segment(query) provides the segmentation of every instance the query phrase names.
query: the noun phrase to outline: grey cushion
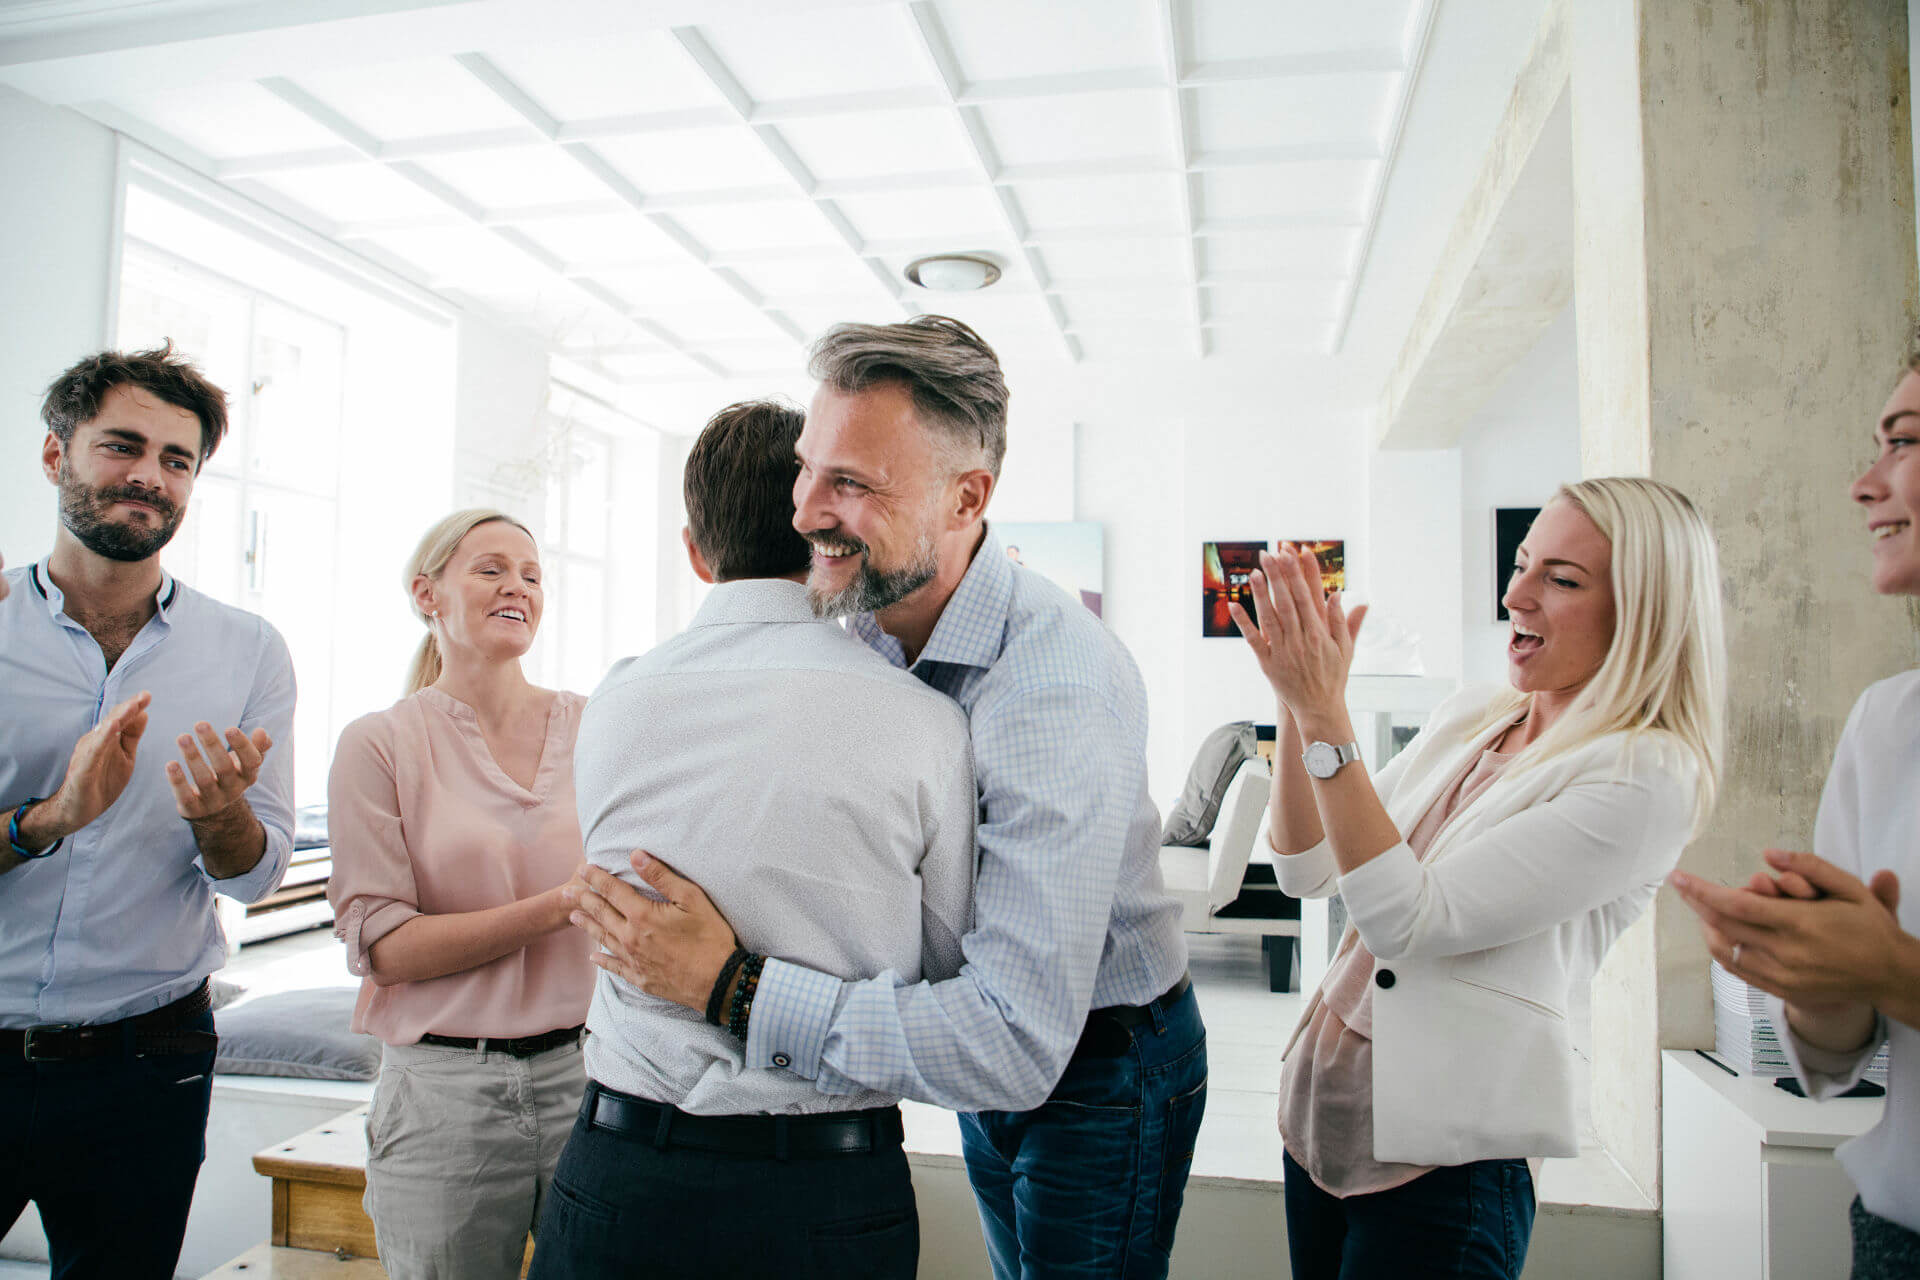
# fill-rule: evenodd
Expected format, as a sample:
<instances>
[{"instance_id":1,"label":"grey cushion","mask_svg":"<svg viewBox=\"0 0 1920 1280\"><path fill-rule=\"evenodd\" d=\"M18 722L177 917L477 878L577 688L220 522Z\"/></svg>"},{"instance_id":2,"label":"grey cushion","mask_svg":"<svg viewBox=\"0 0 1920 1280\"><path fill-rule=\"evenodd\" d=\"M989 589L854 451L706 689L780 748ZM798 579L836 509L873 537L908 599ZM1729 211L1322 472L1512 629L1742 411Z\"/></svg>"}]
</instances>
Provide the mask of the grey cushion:
<instances>
[{"instance_id":1,"label":"grey cushion","mask_svg":"<svg viewBox=\"0 0 1920 1280\"><path fill-rule=\"evenodd\" d=\"M222 1073L332 1080L372 1080L378 1073L382 1047L378 1038L348 1030L358 990L349 986L292 991L246 1001L215 1014L220 1041L214 1071Z\"/></svg>"},{"instance_id":2,"label":"grey cushion","mask_svg":"<svg viewBox=\"0 0 1920 1280\"><path fill-rule=\"evenodd\" d=\"M1206 845L1228 787L1243 763L1257 753L1257 735L1253 722L1244 721L1225 724L1209 734L1197 755L1180 798L1168 815L1163 831L1161 844L1201 847Z\"/></svg>"}]
</instances>

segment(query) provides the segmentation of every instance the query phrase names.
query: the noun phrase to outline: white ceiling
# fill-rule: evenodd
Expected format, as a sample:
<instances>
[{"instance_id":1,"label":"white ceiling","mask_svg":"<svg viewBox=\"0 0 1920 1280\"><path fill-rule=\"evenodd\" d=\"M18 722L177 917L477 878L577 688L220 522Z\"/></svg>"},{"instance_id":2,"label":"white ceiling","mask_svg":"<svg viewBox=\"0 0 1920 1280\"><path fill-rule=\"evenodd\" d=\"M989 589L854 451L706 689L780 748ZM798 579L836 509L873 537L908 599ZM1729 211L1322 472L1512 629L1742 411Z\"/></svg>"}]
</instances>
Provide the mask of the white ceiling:
<instances>
[{"instance_id":1,"label":"white ceiling","mask_svg":"<svg viewBox=\"0 0 1920 1280\"><path fill-rule=\"evenodd\" d=\"M1046 0L919 0L797 12L768 9L653 29L604 29L588 6L551 5L517 31L483 23L471 50L392 58L391 45L244 78L221 76L75 101L77 109L467 306L541 333L557 348L624 384L793 372L812 337L834 321L940 311L974 322L993 341L1072 359L1125 359L1137 352L1340 348L1437 0ZM903 280L909 260L945 251L987 254L1004 269L1000 283L977 295L928 294Z\"/></svg>"}]
</instances>

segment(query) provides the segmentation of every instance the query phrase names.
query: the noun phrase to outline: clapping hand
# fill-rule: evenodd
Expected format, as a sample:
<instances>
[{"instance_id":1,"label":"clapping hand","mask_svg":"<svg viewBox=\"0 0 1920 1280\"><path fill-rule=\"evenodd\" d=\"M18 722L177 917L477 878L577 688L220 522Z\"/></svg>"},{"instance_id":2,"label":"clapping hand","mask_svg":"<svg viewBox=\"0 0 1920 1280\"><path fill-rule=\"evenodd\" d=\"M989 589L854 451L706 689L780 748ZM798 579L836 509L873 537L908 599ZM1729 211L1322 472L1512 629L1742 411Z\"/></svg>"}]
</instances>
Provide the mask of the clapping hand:
<instances>
[{"instance_id":1,"label":"clapping hand","mask_svg":"<svg viewBox=\"0 0 1920 1280\"><path fill-rule=\"evenodd\" d=\"M181 817L194 821L211 818L232 807L257 780L264 757L274 744L265 729L255 729L250 737L236 727L226 730L224 745L207 721L196 724L195 734L181 734L176 740L185 763L169 762L166 773Z\"/></svg>"},{"instance_id":2,"label":"clapping hand","mask_svg":"<svg viewBox=\"0 0 1920 1280\"><path fill-rule=\"evenodd\" d=\"M139 742L147 724L151 694L142 691L114 708L76 742L64 781L47 803L54 835L62 837L78 831L102 815L119 797L131 779Z\"/></svg>"},{"instance_id":3,"label":"clapping hand","mask_svg":"<svg viewBox=\"0 0 1920 1280\"><path fill-rule=\"evenodd\" d=\"M1318 560L1310 549L1284 547L1279 554L1263 552L1250 584L1255 616L1251 620L1239 602L1230 603L1230 613L1280 701L1302 722L1321 714L1344 712L1345 688L1358 635L1368 608L1363 605L1347 615L1339 592L1329 596L1322 590Z\"/></svg>"},{"instance_id":4,"label":"clapping hand","mask_svg":"<svg viewBox=\"0 0 1920 1280\"><path fill-rule=\"evenodd\" d=\"M1904 936L1896 914L1901 890L1895 873L1882 870L1868 884L1812 853L1767 850L1765 856L1775 874L1759 873L1742 888L1724 887L1678 871L1669 878L1685 902L1701 918L1710 951L1722 966L1756 987L1807 1011L1830 1009L1859 1001L1880 1007L1889 993L1881 990L1894 971L1890 962Z\"/></svg>"}]
</instances>

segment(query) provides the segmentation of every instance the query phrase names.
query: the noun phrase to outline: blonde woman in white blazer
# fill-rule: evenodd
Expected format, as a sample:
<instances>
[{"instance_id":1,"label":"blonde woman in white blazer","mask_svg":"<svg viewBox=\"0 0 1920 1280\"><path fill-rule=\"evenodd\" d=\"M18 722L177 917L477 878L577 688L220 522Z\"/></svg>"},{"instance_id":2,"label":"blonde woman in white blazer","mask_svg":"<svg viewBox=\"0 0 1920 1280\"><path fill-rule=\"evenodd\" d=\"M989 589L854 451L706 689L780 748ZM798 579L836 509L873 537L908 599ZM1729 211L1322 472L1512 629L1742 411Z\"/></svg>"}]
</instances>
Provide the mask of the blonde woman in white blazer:
<instances>
[{"instance_id":1,"label":"blonde woman in white blazer","mask_svg":"<svg viewBox=\"0 0 1920 1280\"><path fill-rule=\"evenodd\" d=\"M1256 617L1235 617L1278 698L1281 730L1269 834L1280 886L1296 896L1342 895L1353 923L1284 1056L1280 1106L1292 1275L1296 1278L1519 1277L1534 1217L1530 1157L1575 1155L1578 1144L1566 1010L1570 986L1589 977L1614 939L1643 912L1712 806L1721 752L1724 657L1717 558L1710 531L1684 494L1651 480L1611 478L1565 486L1544 509L1522 545L1505 600L1514 621L1507 690L1466 690L1441 706L1415 741L1374 779L1358 760L1344 690L1363 607L1347 618L1338 597L1323 601L1310 552L1265 557L1252 585Z\"/></svg>"}]
</instances>

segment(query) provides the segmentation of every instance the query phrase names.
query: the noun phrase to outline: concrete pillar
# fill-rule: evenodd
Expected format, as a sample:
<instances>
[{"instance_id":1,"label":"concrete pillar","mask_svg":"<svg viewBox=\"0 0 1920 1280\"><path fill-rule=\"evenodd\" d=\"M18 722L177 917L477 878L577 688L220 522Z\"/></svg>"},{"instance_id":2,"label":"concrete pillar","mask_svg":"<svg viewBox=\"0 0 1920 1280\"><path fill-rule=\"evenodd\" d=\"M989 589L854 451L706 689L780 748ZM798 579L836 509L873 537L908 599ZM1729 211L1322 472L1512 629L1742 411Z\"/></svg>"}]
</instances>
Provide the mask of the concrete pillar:
<instances>
[{"instance_id":1,"label":"concrete pillar","mask_svg":"<svg viewBox=\"0 0 1920 1280\"><path fill-rule=\"evenodd\" d=\"M1750 874L1767 845L1807 846L1821 783L1848 706L1866 683L1914 664L1920 651L1920 614L1870 593L1867 543L1846 489L1866 460L1873 417L1896 379L1915 316L1916 269L1906 4L1895 0L1722 3L1715 0L1581 0L1571 5L1576 307L1579 334L1583 465L1588 474L1643 473L1676 484L1700 503L1720 538L1730 643L1729 760L1716 819L1682 864L1724 883ZM1706 955L1694 919L1669 892L1618 947L1595 991L1594 1117L1602 1138L1636 1180L1659 1196L1658 1050L1712 1044Z\"/></svg>"}]
</instances>

